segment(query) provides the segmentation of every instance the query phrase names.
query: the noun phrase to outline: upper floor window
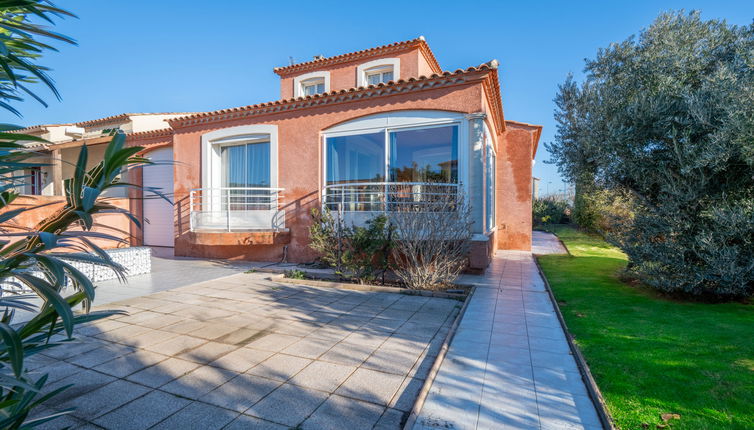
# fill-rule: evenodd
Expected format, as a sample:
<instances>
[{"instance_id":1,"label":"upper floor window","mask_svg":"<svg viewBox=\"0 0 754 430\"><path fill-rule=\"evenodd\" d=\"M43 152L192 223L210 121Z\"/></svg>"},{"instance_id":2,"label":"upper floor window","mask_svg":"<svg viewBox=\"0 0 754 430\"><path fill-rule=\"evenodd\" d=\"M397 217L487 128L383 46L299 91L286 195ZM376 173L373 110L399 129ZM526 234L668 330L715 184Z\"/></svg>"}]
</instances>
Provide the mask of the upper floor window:
<instances>
[{"instance_id":1,"label":"upper floor window","mask_svg":"<svg viewBox=\"0 0 754 430\"><path fill-rule=\"evenodd\" d=\"M400 58L383 58L376 60L370 61L357 66L357 86L361 87L365 87L369 85L375 85L401 79L400 72Z\"/></svg>"},{"instance_id":2,"label":"upper floor window","mask_svg":"<svg viewBox=\"0 0 754 430\"><path fill-rule=\"evenodd\" d=\"M324 78L313 78L301 82L301 95L306 96L320 94L325 92L325 82Z\"/></svg>"},{"instance_id":3,"label":"upper floor window","mask_svg":"<svg viewBox=\"0 0 754 430\"><path fill-rule=\"evenodd\" d=\"M294 97L303 97L330 92L330 73L326 71L318 71L314 72L308 73L295 77L293 81Z\"/></svg>"},{"instance_id":4,"label":"upper floor window","mask_svg":"<svg viewBox=\"0 0 754 430\"><path fill-rule=\"evenodd\" d=\"M365 78L367 85L376 85L380 83L386 83L394 79L393 65L389 65L385 66L376 67L369 69L365 71Z\"/></svg>"}]
</instances>

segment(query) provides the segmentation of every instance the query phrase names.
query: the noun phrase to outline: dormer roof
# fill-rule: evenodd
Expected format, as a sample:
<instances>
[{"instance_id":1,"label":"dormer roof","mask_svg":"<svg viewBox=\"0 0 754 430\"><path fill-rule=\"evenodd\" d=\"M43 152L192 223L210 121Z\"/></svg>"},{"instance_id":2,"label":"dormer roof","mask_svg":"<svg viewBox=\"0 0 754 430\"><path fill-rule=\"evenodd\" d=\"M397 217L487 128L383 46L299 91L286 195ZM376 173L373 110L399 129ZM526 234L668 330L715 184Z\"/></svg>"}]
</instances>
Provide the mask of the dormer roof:
<instances>
[{"instance_id":1,"label":"dormer roof","mask_svg":"<svg viewBox=\"0 0 754 430\"><path fill-rule=\"evenodd\" d=\"M333 65L357 61L362 61L374 57L417 49L419 49L434 73L441 74L443 71L423 36L419 36L418 38L353 52L329 57L322 57L309 61L282 67L277 67L273 69L275 73L282 77L293 75L316 70Z\"/></svg>"}]
</instances>

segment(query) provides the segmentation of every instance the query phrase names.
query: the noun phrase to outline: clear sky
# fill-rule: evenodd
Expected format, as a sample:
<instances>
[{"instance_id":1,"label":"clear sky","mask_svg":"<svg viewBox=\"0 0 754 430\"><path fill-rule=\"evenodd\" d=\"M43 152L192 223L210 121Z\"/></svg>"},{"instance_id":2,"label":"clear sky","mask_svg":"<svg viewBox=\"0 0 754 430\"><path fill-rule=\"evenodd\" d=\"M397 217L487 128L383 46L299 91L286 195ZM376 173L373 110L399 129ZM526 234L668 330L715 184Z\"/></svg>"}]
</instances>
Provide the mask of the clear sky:
<instances>
[{"instance_id":1,"label":"clear sky","mask_svg":"<svg viewBox=\"0 0 754 430\"><path fill-rule=\"evenodd\" d=\"M584 58L593 57L597 49L641 31L662 11L674 9L701 10L704 18L723 18L732 24L750 24L754 16L754 0L622 1L427 1L365 2L216 0L212 1L170 0L55 0L56 4L75 13L80 18L61 21L55 30L75 38L80 46L60 46L60 52L47 55L43 64L48 65L62 95L60 103L44 91L49 109L30 101L19 105L23 119L0 111L0 121L26 125L82 121L127 112L205 111L275 100L279 95L279 82L271 68L288 64L290 56L297 62L310 60L314 55L336 55L424 35L444 70L472 67L493 59L499 59L504 111L506 118L545 126L533 173L542 179L540 193L564 188L554 166L543 163L550 157L541 143L554 139L553 100L557 87L570 71L581 77Z\"/></svg>"}]
</instances>

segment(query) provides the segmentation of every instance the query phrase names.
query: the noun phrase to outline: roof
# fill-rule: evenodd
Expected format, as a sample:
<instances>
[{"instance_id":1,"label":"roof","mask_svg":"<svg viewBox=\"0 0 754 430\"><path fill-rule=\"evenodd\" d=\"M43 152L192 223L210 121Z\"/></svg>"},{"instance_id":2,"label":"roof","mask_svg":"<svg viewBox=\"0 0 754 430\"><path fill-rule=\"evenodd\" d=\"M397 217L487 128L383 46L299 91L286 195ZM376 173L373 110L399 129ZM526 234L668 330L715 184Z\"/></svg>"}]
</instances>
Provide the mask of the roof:
<instances>
[{"instance_id":1,"label":"roof","mask_svg":"<svg viewBox=\"0 0 754 430\"><path fill-rule=\"evenodd\" d=\"M442 69L436 59L423 36L419 36L418 38L353 52L324 58L320 58L313 60L282 67L277 67L273 69L277 75L284 76L317 69L326 66L354 61L385 54L419 48L434 71L440 73Z\"/></svg>"},{"instance_id":2,"label":"roof","mask_svg":"<svg viewBox=\"0 0 754 430\"><path fill-rule=\"evenodd\" d=\"M433 89L441 87L466 83L471 81L473 75L487 74L492 73L497 77L497 61L494 60L488 63L466 69L459 69L453 72L446 71L441 74L434 74L417 78L402 79L365 87L356 87L348 89L336 90L324 93L245 106L200 113L166 120L173 128L230 120L258 115L275 113L363 99L370 97L380 97L414 91ZM493 98L492 109L497 111L497 119L502 123L503 119L502 104L496 78L495 85L491 90L489 96ZM502 130L505 124L499 124Z\"/></svg>"},{"instance_id":3,"label":"roof","mask_svg":"<svg viewBox=\"0 0 754 430\"><path fill-rule=\"evenodd\" d=\"M7 132L12 133L27 133L31 132L44 131L46 128L51 127L64 126L68 126L73 125L70 123L66 123L62 124L43 124L30 126L15 130L11 130Z\"/></svg>"},{"instance_id":4,"label":"roof","mask_svg":"<svg viewBox=\"0 0 754 430\"><path fill-rule=\"evenodd\" d=\"M114 122L119 121L126 121L132 116L160 115L187 115L193 112L159 112L157 113L124 113L101 118L92 120L75 123L75 125L83 127Z\"/></svg>"}]
</instances>

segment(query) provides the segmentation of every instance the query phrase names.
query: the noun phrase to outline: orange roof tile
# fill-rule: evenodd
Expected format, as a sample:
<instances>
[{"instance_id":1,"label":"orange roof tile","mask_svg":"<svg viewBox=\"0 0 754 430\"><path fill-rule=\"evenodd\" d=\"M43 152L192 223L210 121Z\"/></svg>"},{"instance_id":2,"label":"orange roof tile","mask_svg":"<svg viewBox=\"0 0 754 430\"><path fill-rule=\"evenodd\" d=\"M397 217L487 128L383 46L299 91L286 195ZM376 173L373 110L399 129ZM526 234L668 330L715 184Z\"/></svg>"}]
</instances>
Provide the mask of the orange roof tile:
<instances>
[{"instance_id":1,"label":"orange roof tile","mask_svg":"<svg viewBox=\"0 0 754 430\"><path fill-rule=\"evenodd\" d=\"M365 87L356 87L348 89L336 90L324 93L239 107L199 113L166 120L174 128L220 121L230 120L257 115L273 113L361 99L369 97L385 96L404 92L435 88L465 83L468 75L481 72L492 72L496 75L497 62L494 61L463 70L459 69L453 72L446 71L441 74L433 74L429 77L423 76L416 78L402 79ZM502 110L498 85L494 86L491 94L493 108L497 113L501 128L504 129Z\"/></svg>"},{"instance_id":2,"label":"orange roof tile","mask_svg":"<svg viewBox=\"0 0 754 430\"><path fill-rule=\"evenodd\" d=\"M423 36L421 36L415 39L394 43L330 57L322 58L281 67L277 67L272 70L276 73L281 76L289 75L295 73L316 69L325 66L333 65L371 57L388 53L407 50L408 49L417 48L421 49L427 60L434 71L440 73L442 69L436 59Z\"/></svg>"}]
</instances>

